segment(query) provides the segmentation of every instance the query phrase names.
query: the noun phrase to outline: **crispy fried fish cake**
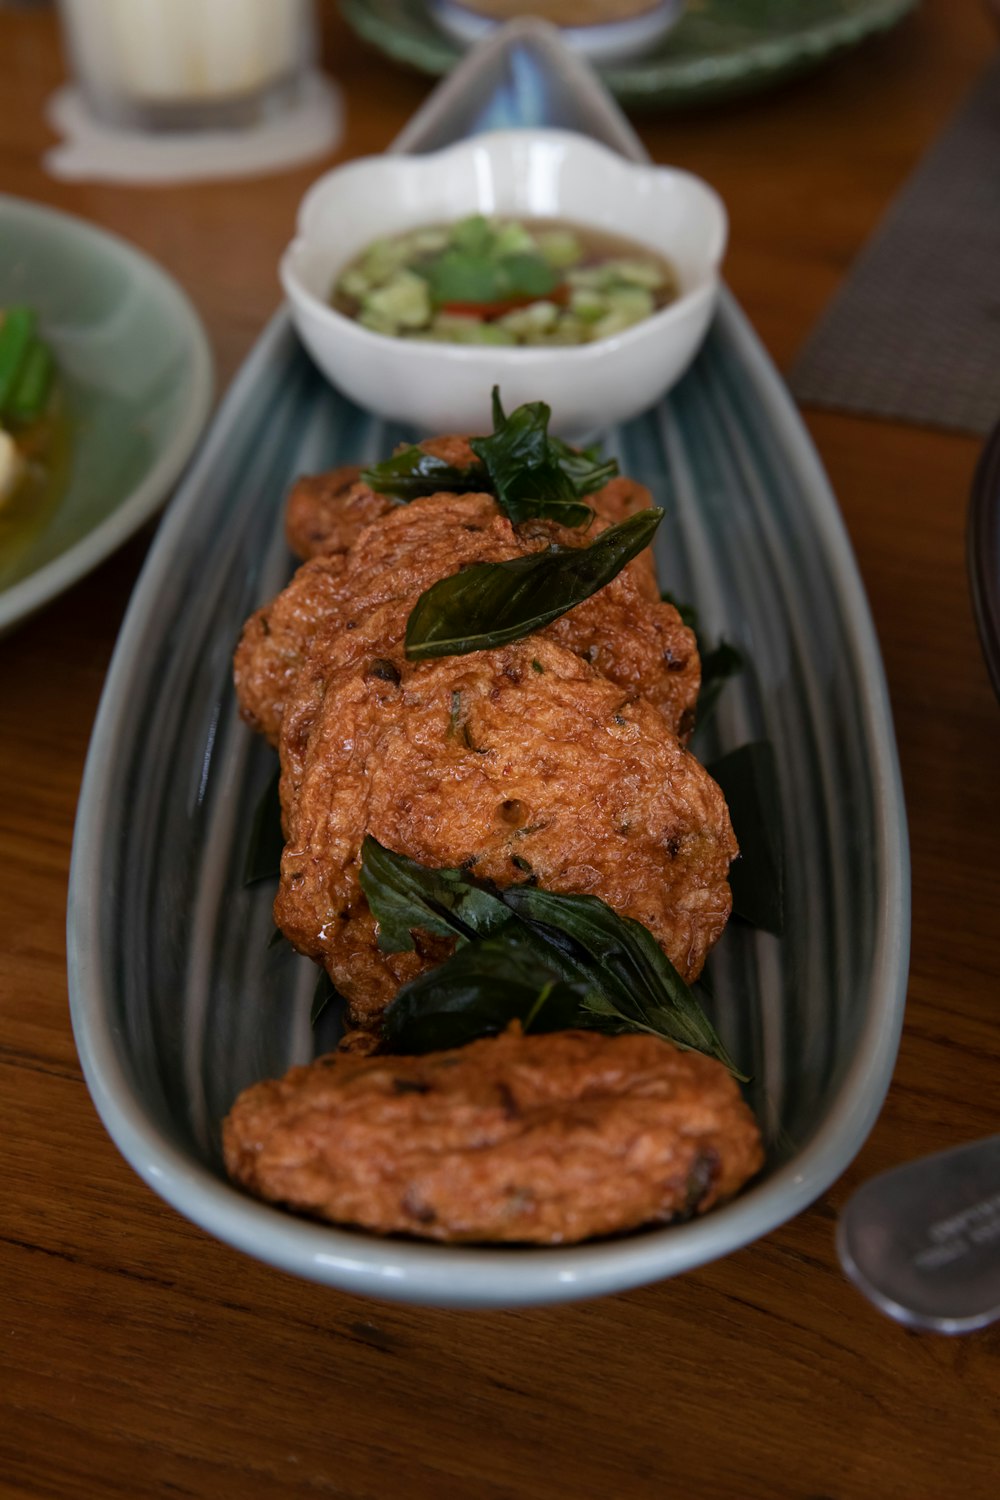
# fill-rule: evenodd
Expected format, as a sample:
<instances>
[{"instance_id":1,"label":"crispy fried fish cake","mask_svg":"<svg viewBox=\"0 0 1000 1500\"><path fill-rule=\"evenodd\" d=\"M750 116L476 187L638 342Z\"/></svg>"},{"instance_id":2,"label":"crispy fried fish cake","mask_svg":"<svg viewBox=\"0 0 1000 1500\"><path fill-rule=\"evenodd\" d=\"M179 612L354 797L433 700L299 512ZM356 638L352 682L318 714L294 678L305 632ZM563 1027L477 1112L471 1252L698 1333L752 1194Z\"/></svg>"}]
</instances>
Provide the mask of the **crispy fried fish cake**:
<instances>
[{"instance_id":1,"label":"crispy fried fish cake","mask_svg":"<svg viewBox=\"0 0 1000 1500\"><path fill-rule=\"evenodd\" d=\"M242 717L252 728L276 745L282 712L304 665L312 639L325 623L337 619L342 592L343 555L315 556L298 569L291 583L270 603L256 612L246 621L234 656L233 675Z\"/></svg>"},{"instance_id":2,"label":"crispy fried fish cake","mask_svg":"<svg viewBox=\"0 0 1000 1500\"><path fill-rule=\"evenodd\" d=\"M539 521L514 529L487 494L439 495L398 507L361 532L345 554L316 557L302 567L282 593L247 621L235 656L234 673L243 718L275 744L284 707L313 643L357 627L374 610L393 602L397 608L384 616L383 654L391 654L402 639L409 614L421 593L437 580L472 562L500 562L541 549L554 541L564 546L582 545L608 524L598 520L587 534ZM546 633L593 664L605 676L655 703L682 738L690 731L700 683L700 665L695 640L672 605L645 599L645 566L637 558L608 585L547 628Z\"/></svg>"},{"instance_id":3,"label":"crispy fried fish cake","mask_svg":"<svg viewBox=\"0 0 1000 1500\"><path fill-rule=\"evenodd\" d=\"M282 730L282 795L288 842L283 857L274 919L297 948L325 964L359 1026L373 1026L400 983L427 965L422 954L386 955L378 950L374 923L357 880L364 834L430 867L463 866L502 886L530 877L554 892L592 894L648 927L681 974L695 978L730 914L728 868L737 850L723 794L651 704L597 675L578 656L538 635L509 647L412 665L401 658L384 666L311 661ZM298 739L300 713L309 721Z\"/></svg>"},{"instance_id":4,"label":"crispy fried fish cake","mask_svg":"<svg viewBox=\"0 0 1000 1500\"><path fill-rule=\"evenodd\" d=\"M398 502L373 490L361 480L361 466L347 465L325 473L300 478L293 487L287 500L285 522L286 538L292 551L303 560L318 556L335 556L346 552L364 528L395 508ZM418 445L425 451L457 467L465 467L476 461L466 438L450 435L425 440Z\"/></svg>"},{"instance_id":5,"label":"crispy fried fish cake","mask_svg":"<svg viewBox=\"0 0 1000 1500\"><path fill-rule=\"evenodd\" d=\"M439 1241L568 1244L702 1212L733 1195L763 1163L759 1131L732 1078L718 1062L647 1036L606 1036L584 1030L525 1036L513 1028L500 1037L478 1041L462 1049L413 1057L332 1055L291 1071L283 1080L258 1083L239 1096L224 1125L224 1161L231 1176L252 1193L302 1213L383 1233L401 1233Z\"/></svg>"},{"instance_id":6,"label":"crispy fried fish cake","mask_svg":"<svg viewBox=\"0 0 1000 1500\"><path fill-rule=\"evenodd\" d=\"M324 556L336 556L344 553L364 528L393 508L394 502L388 497L378 494L360 480L360 466L348 465L329 472L300 478L293 487L286 502L285 533L290 549L302 559Z\"/></svg>"}]
</instances>

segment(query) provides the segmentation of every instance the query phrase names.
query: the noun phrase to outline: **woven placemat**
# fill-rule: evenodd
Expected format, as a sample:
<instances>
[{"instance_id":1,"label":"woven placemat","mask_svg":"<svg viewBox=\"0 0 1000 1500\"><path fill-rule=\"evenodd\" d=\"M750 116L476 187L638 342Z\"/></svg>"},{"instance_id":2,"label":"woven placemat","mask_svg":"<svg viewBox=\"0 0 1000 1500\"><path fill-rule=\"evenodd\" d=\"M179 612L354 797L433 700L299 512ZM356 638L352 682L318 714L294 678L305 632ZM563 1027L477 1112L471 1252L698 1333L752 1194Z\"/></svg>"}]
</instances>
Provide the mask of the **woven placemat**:
<instances>
[{"instance_id":1,"label":"woven placemat","mask_svg":"<svg viewBox=\"0 0 1000 1500\"><path fill-rule=\"evenodd\" d=\"M799 355L788 380L800 402L978 433L987 433L1000 416L1000 61L990 67L957 116L911 176Z\"/></svg>"}]
</instances>

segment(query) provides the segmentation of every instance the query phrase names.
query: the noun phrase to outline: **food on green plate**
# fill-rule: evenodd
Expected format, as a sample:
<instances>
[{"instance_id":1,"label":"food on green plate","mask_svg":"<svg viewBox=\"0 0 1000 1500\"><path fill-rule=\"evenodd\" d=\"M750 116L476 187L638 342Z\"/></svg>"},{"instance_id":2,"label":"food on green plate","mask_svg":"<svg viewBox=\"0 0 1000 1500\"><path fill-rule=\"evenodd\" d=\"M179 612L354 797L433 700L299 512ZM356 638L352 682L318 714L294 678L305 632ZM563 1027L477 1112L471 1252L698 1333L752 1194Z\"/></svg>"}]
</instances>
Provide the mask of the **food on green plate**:
<instances>
[{"instance_id":1,"label":"food on green plate","mask_svg":"<svg viewBox=\"0 0 1000 1500\"><path fill-rule=\"evenodd\" d=\"M24 304L0 309L0 506L10 502L20 490L39 483L51 435L51 401L54 379L54 363L51 350L36 332L36 313Z\"/></svg>"},{"instance_id":2,"label":"food on green plate","mask_svg":"<svg viewBox=\"0 0 1000 1500\"><path fill-rule=\"evenodd\" d=\"M390 336L455 343L512 346L582 345L618 334L655 313L679 295L677 275L665 258L641 244L591 228L556 221L497 219L476 215L450 225L427 226L376 241L350 263L337 278L331 298L333 307L375 332Z\"/></svg>"},{"instance_id":3,"label":"food on green plate","mask_svg":"<svg viewBox=\"0 0 1000 1500\"><path fill-rule=\"evenodd\" d=\"M289 532L308 559L285 590L247 622L234 665L243 716L278 745L281 767L280 882L273 912L280 932L329 976L313 1014L337 992L349 1032L335 1055L242 1094L225 1125L226 1164L236 1180L261 1196L333 1221L445 1240L565 1243L701 1212L738 1189L762 1164L759 1132L737 1089L738 1071L691 987L730 916L729 867L738 850L724 793L687 747L702 678L696 639L673 603L658 598L648 545L663 514L596 449L577 451L548 435L548 407L533 402L506 415L496 394L491 435L429 439L371 467L300 482L290 503Z\"/></svg>"}]
</instances>

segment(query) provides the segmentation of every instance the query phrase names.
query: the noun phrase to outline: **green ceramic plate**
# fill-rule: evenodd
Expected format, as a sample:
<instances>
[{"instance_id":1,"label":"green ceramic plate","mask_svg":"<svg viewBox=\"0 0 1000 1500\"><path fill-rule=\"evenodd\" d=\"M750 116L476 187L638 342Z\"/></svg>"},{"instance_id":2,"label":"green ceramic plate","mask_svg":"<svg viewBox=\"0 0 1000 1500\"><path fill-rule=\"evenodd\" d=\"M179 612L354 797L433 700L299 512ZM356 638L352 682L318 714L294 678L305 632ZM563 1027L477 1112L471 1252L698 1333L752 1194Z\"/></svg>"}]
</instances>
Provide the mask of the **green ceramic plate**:
<instances>
[{"instance_id":1,"label":"green ceramic plate","mask_svg":"<svg viewBox=\"0 0 1000 1500\"><path fill-rule=\"evenodd\" d=\"M660 43L640 58L598 72L616 98L633 106L668 107L711 101L751 92L815 66L878 31L887 29L915 7L916 0L691 0L684 18ZM448 71L460 55L459 48L438 29L421 0L340 0L344 17L361 36L396 60L437 76Z\"/></svg>"},{"instance_id":2,"label":"green ceramic plate","mask_svg":"<svg viewBox=\"0 0 1000 1500\"><path fill-rule=\"evenodd\" d=\"M68 428L65 483L30 514L0 513L0 632L11 628L99 564L155 513L179 475L208 416L213 386L211 358L203 328L186 296L162 270L128 244L80 220L17 198L0 195L0 306L25 302L37 309L41 330L55 352L62 380Z\"/></svg>"}]
</instances>

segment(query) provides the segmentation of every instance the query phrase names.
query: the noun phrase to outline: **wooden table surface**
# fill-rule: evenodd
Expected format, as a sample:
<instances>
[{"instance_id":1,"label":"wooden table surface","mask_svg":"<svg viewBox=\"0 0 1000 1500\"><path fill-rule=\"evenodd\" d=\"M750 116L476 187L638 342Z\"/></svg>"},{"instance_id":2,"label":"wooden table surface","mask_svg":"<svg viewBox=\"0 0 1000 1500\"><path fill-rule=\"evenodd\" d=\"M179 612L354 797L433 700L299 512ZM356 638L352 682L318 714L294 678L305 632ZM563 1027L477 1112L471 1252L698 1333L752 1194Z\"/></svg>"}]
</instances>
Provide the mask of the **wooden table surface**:
<instances>
[{"instance_id":1,"label":"wooden table surface","mask_svg":"<svg viewBox=\"0 0 1000 1500\"><path fill-rule=\"evenodd\" d=\"M857 417L806 414L850 530L885 655L909 811L913 861L913 946L908 1011L896 1075L875 1130L848 1173L809 1211L744 1251L677 1280L588 1304L503 1313L440 1312L369 1302L287 1278L210 1239L154 1197L119 1157L95 1115L76 1060L67 1007L64 913L75 802L91 725L116 632L150 537L142 536L0 646L0 1496L208 1496L473 1497L477 1500L650 1497L828 1500L976 1500L993 1495L1000 1466L1000 1327L954 1340L906 1332L878 1315L841 1277L832 1242L837 1209L864 1178L905 1159L998 1131L1000 1088L1000 718L974 634L964 563L964 512L978 445L973 439ZM704 174L727 198L733 222L727 277L778 364L785 369L897 189L991 56L998 38L979 5L927 0L911 19L823 72L760 98L699 114L636 117L652 155ZM52 15L0 8L0 189L65 208L125 235L171 269L194 298L209 331L223 388L279 299L274 267L301 193L323 164L251 181L154 189L57 183L42 171L43 103L63 73ZM382 149L426 96L431 82L393 66L356 40L327 6L324 59L348 97L344 156Z\"/></svg>"}]
</instances>

